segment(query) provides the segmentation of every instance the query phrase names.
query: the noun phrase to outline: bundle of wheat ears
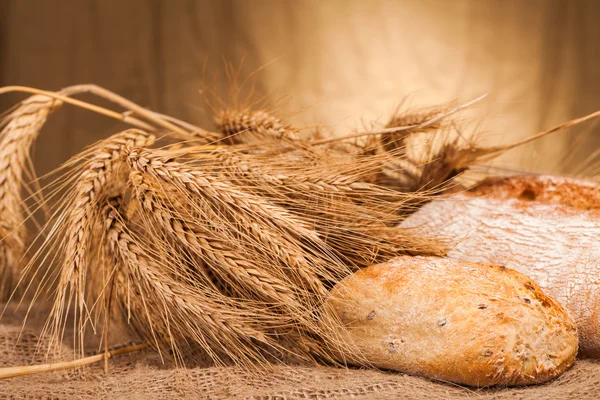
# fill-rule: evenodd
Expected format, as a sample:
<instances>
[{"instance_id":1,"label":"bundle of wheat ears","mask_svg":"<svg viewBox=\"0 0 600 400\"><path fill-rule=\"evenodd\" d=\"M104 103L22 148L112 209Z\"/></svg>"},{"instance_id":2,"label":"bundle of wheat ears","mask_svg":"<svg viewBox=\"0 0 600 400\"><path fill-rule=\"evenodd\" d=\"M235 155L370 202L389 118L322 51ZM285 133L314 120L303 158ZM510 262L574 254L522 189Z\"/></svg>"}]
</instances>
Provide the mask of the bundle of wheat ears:
<instances>
[{"instance_id":1,"label":"bundle of wheat ears","mask_svg":"<svg viewBox=\"0 0 600 400\"><path fill-rule=\"evenodd\" d=\"M140 337L140 344L126 351L150 347L178 363L186 363L190 354L203 354L218 364L235 364L258 369L279 361L333 363L332 352L350 346L332 334L336 319L321 308L330 288L353 271L402 254L444 254L443 243L403 232L396 225L434 195L457 186L456 178L473 165L489 159L521 143L503 147L484 148L457 135L453 116L477 101L395 113L384 128L337 138L321 138L317 132L300 131L260 107L260 103L212 104L217 129L214 133L148 110L100 87L84 85L51 92L23 87L2 87L0 93L18 91L33 94L6 113L0 124L0 296L3 301L24 299L27 304L48 302L52 306L44 331L48 352L61 344L67 323L74 325L76 353L83 358L87 330L102 335L105 352L88 360L93 362L111 356L110 326L125 324ZM39 188L29 157L31 147L50 114L67 105L84 108L132 126L86 149L58 169L51 184ZM118 112L74 99L75 95L86 92L102 97L125 109ZM43 210L46 218L33 233L25 228L35 212ZM596 116L592 115L532 136L528 141ZM411 151L410 141L418 136L422 152ZM2 374L8 376L36 372L19 368ZM69 366L51 363L42 371Z\"/></svg>"}]
</instances>

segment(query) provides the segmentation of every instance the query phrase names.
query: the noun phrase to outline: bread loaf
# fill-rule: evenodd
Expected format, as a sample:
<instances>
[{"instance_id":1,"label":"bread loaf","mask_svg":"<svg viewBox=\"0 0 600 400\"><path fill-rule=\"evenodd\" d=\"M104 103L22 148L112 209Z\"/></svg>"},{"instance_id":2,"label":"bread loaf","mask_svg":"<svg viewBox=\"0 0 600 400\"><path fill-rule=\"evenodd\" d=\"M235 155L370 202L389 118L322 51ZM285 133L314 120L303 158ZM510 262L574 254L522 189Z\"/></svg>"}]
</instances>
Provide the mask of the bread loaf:
<instances>
[{"instance_id":1,"label":"bread loaf","mask_svg":"<svg viewBox=\"0 0 600 400\"><path fill-rule=\"evenodd\" d=\"M554 297L568 309L576 320L580 337L580 350L583 355L600 358L600 185L563 178L530 176L486 180L469 192L438 199L426 205L400 225L405 228L418 229L421 234L451 241L452 245L448 256L456 259L481 262L513 268L525 274L537 282L546 293Z\"/></svg>"},{"instance_id":2,"label":"bread loaf","mask_svg":"<svg viewBox=\"0 0 600 400\"><path fill-rule=\"evenodd\" d=\"M544 294L535 283L525 276L511 269L433 257L414 257L404 256L359 271L336 285L325 304L341 321L338 336L355 347L355 353L339 350L339 361L390 369L456 383L477 386L504 385L521 385L545 382L559 375L573 363L577 353L578 341L574 322L558 302Z\"/></svg>"}]
</instances>

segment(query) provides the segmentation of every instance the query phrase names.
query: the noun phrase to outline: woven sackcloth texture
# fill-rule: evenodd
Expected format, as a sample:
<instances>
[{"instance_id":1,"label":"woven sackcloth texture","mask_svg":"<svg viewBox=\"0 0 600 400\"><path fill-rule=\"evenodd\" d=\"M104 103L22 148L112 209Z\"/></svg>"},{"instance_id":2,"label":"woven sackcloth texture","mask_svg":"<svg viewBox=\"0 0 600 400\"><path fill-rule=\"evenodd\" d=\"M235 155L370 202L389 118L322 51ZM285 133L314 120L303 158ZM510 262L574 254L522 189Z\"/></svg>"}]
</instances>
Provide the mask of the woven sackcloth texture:
<instances>
[{"instance_id":1,"label":"woven sackcloth texture","mask_svg":"<svg viewBox=\"0 0 600 400\"><path fill-rule=\"evenodd\" d=\"M399 373L360 369L347 369L327 367L276 366L266 375L259 375L234 367L210 367L176 368L170 363L163 363L157 353L149 350L111 358L108 375L103 371L103 362L87 367L84 372L71 370L14 378L0 381L0 399L247 399L479 399L483 400L518 399L600 399L600 361L588 360L578 360L573 367L555 381L545 385L517 388L476 389L459 387ZM21 329L20 316L5 314L0 323L0 367L44 363L46 353L35 350L44 343L37 334L39 323L46 313L34 309L29 318L34 320L27 324L35 328ZM65 344L59 359L68 360L71 353L71 347Z\"/></svg>"}]
</instances>

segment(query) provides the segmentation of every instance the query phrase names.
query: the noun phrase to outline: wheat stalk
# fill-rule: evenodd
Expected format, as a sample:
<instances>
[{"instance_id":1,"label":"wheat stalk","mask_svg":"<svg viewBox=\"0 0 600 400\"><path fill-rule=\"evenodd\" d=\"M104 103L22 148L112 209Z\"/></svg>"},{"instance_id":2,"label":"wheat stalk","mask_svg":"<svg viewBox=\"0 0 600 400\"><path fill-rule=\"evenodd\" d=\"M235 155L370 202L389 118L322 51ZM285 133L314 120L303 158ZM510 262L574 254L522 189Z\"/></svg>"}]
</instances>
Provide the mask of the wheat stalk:
<instances>
[{"instance_id":1,"label":"wheat stalk","mask_svg":"<svg viewBox=\"0 0 600 400\"><path fill-rule=\"evenodd\" d=\"M335 250L344 250L342 258L352 265L363 266L376 260L364 257L365 254L376 254L382 258L404 251L417 251L428 248L432 251L441 251L423 238L423 245L398 231L395 237L385 232L387 227L394 226L418 203L430 197L429 193L404 193L366 182L362 178L370 174L371 170L381 167L381 161L375 157L339 161L326 156L317 157L318 153L310 152L303 161L299 156L292 160L279 156L273 162L268 154L259 156L221 149L212 151L207 157L202 157L199 166L205 168L211 164L210 158L213 153L218 162L214 167L219 176L228 176L240 187L253 187L264 197L291 210L298 210L328 242Z\"/></svg>"},{"instance_id":2,"label":"wheat stalk","mask_svg":"<svg viewBox=\"0 0 600 400\"><path fill-rule=\"evenodd\" d=\"M335 254L334 250L320 237L319 233L311 228L312 221L307 223L304 218L248 190L243 191L240 187L223 179L219 179L205 171L175 161L166 154L146 149L133 149L128 152L128 162L132 167L178 189L182 195L187 195L189 204L194 205L199 216L206 221L217 221L232 232L246 232L245 236L242 240L248 243L256 242L256 238L261 239L262 250L258 254L262 253L279 257L287 268L294 267L292 270L304 284L316 293L323 293L324 288L319 278L327 280L335 280L348 273L348 269ZM308 254L320 255L304 262Z\"/></svg>"},{"instance_id":3,"label":"wheat stalk","mask_svg":"<svg viewBox=\"0 0 600 400\"><path fill-rule=\"evenodd\" d=\"M275 156L265 150L260 154L245 154L240 150L224 148L207 150L191 147L189 152L182 151L180 155L191 155L191 160L184 161L187 167L206 171L227 180L246 191L251 191L270 201L302 216L326 241L328 249L318 248L317 253L322 254L322 259L308 259L310 265L335 265L341 263L357 269L373 262L407 252L422 252L439 254L443 251L442 244L420 238L416 240L402 231L392 236L388 230L399 222L416 203L430 197L426 192L418 194L400 192L365 182L361 178L370 175L371 171L381 167L380 157L363 157L350 160L345 157L333 158L326 152L315 151L311 149ZM306 258L306 254L315 254L307 249L299 249L299 259ZM336 281L331 273L325 280ZM289 245L276 248L290 248Z\"/></svg>"},{"instance_id":4,"label":"wheat stalk","mask_svg":"<svg viewBox=\"0 0 600 400\"><path fill-rule=\"evenodd\" d=\"M0 88L0 94L12 92L21 92L39 95L54 99L58 102L69 104L85 109L104 116L118 120L140 129L153 132L157 130L155 126L159 127L168 132L173 132L182 140L195 140L212 141L218 139L220 135L216 133L207 131L186 122L148 110L127 99L99 86L88 84L86 85L76 85L67 87L57 92L46 91L34 88L22 86L9 86ZM129 110L121 113L69 97L82 93L90 93L117 104ZM155 125L151 125L131 115L136 114Z\"/></svg>"},{"instance_id":5,"label":"wheat stalk","mask_svg":"<svg viewBox=\"0 0 600 400\"><path fill-rule=\"evenodd\" d=\"M215 119L218 130L224 135L227 142L232 144L247 143L263 143L267 140L290 140L295 141L299 140L299 131L290 125L283 123L281 119L265 111L255 111L243 110L239 111L233 110L227 110L216 114Z\"/></svg>"},{"instance_id":6,"label":"wheat stalk","mask_svg":"<svg viewBox=\"0 0 600 400\"><path fill-rule=\"evenodd\" d=\"M131 168L147 174L168 184L172 184L181 191L199 196L207 201L227 206L244 214L251 215L256 221L260 221L269 226L278 227L288 231L308 240L320 242L318 235L299 217L280 207L274 205L256 195L245 192L225 181L221 181L215 177L204 173L203 171L190 168L171 159L168 155L146 149L125 149L126 159Z\"/></svg>"},{"instance_id":7,"label":"wheat stalk","mask_svg":"<svg viewBox=\"0 0 600 400\"><path fill-rule=\"evenodd\" d=\"M149 145L154 140L152 136L143 131L131 129L115 135L95 146L92 157L84 162L83 169L70 195L65 202L52 230L53 234L48 238L46 243L50 243L54 235L64 234L64 239L61 243L63 255L60 267L56 295L49 319L44 331L49 330L53 345L58 345L63 335L66 317L72 301L75 306L75 325L79 327L78 332L80 351L83 355L83 339L85 322L91 312L87 307L85 295L89 253L94 224L98 222L99 212L98 200L115 184L111 179L119 180L116 175L121 159L121 154L124 147Z\"/></svg>"},{"instance_id":8,"label":"wheat stalk","mask_svg":"<svg viewBox=\"0 0 600 400\"><path fill-rule=\"evenodd\" d=\"M280 305L292 306L296 301L289 287L289 283L283 281L254 265L250 258L253 254L241 253L234 242L222 240L218 230L212 230L188 218L187 220L169 204L169 200L161 199L160 191L155 187L138 171L130 173L130 180L136 197L150 217L172 235L179 239L180 243L210 265L217 273L222 280L229 282L231 287L235 288L239 295L253 297Z\"/></svg>"},{"instance_id":9,"label":"wheat stalk","mask_svg":"<svg viewBox=\"0 0 600 400\"><path fill-rule=\"evenodd\" d=\"M161 265L163 261L152 256L127 227L125 215L119 211L121 199L117 197L109 199L102 215L104 215L107 249L113 256L119 268L117 283L122 300L131 297L131 302L122 304L138 321L138 330L145 330L149 339L154 339L155 346L162 348L166 342L178 353L178 347L187 341L199 344L216 362L222 362L220 352L237 362L245 363L250 362L265 361L256 344L261 344L269 348L280 348L278 344L265 333L280 321L269 314L261 314L259 306L249 303L237 302L222 296L206 287L195 287L176 280L165 272L166 266ZM250 344L252 340L256 341L255 345Z\"/></svg>"},{"instance_id":10,"label":"wheat stalk","mask_svg":"<svg viewBox=\"0 0 600 400\"><path fill-rule=\"evenodd\" d=\"M31 146L50 113L60 106L60 102L46 96L36 95L25 100L11 113L3 121L4 127L0 135L0 300L7 300L12 291L15 287L20 275L20 262L24 255L26 236L23 198L21 194L23 177Z\"/></svg>"},{"instance_id":11,"label":"wheat stalk","mask_svg":"<svg viewBox=\"0 0 600 400\"><path fill-rule=\"evenodd\" d=\"M17 377L37 374L57 371L76 368L88 365L117 356L143 350L147 348L148 344L137 344L108 351L104 353L86 357L77 360L37 365L29 365L25 366L0 368L0 379L7 379Z\"/></svg>"},{"instance_id":12,"label":"wheat stalk","mask_svg":"<svg viewBox=\"0 0 600 400\"><path fill-rule=\"evenodd\" d=\"M327 271L323 261L314 257L307 257L292 239L276 234L271 228L251 220L240 213L232 213L231 218L242 222L228 229L222 219L228 218L225 211L219 214L203 207L205 214L198 219L184 211L175 209L168 199L162 199L156 184L139 172L132 172L131 178L137 198L149 214L149 219L163 226L181 241L183 245L203 260L202 265L207 266L239 297L267 301L274 313L270 319L278 322L280 329L287 326L298 332L310 333L318 337L321 331L314 319L321 301L328 292L318 275L314 266L320 264L322 271ZM328 265L330 269L335 270L334 265ZM206 221L204 226L197 221Z\"/></svg>"},{"instance_id":13,"label":"wheat stalk","mask_svg":"<svg viewBox=\"0 0 600 400\"><path fill-rule=\"evenodd\" d=\"M436 123L469 107L487 97L487 93L468 102L459 105L444 113L437 115L431 119L419 125L399 126L372 130L349 135L319 140L311 142L312 145L319 145L330 144L336 142L372 136L378 136L383 134L396 133L404 131L411 131L420 130Z\"/></svg>"}]
</instances>

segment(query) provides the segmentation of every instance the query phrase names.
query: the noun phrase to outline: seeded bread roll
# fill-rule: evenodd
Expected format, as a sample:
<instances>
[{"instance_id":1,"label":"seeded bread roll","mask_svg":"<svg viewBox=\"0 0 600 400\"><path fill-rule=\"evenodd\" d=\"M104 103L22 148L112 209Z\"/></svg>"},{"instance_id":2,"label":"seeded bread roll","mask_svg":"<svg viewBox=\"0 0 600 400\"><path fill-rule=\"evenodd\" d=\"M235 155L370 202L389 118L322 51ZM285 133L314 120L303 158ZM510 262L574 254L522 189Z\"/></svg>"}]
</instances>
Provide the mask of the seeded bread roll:
<instances>
[{"instance_id":1,"label":"seeded bread roll","mask_svg":"<svg viewBox=\"0 0 600 400\"><path fill-rule=\"evenodd\" d=\"M400 227L414 229L421 235L436 237L453 243L447 257L504 266L515 269L531 278L548 294L555 298L568 309L576 321L580 337L580 353L585 356L600 358L600 186L596 184L557 177L516 176L505 178L494 178L486 180L469 192L456 194L436 200L426 205L402 223Z\"/></svg>"},{"instance_id":2,"label":"seeded bread roll","mask_svg":"<svg viewBox=\"0 0 600 400\"><path fill-rule=\"evenodd\" d=\"M334 287L325 305L343 322L338 334L354 347L354 352L339 350L340 362L374 366L456 383L481 387L495 385L522 385L546 382L556 377L573 364L578 346L576 327L573 320L558 302L544 294L535 283L525 276L511 269L433 257L413 257L405 256L358 271Z\"/></svg>"}]
</instances>

